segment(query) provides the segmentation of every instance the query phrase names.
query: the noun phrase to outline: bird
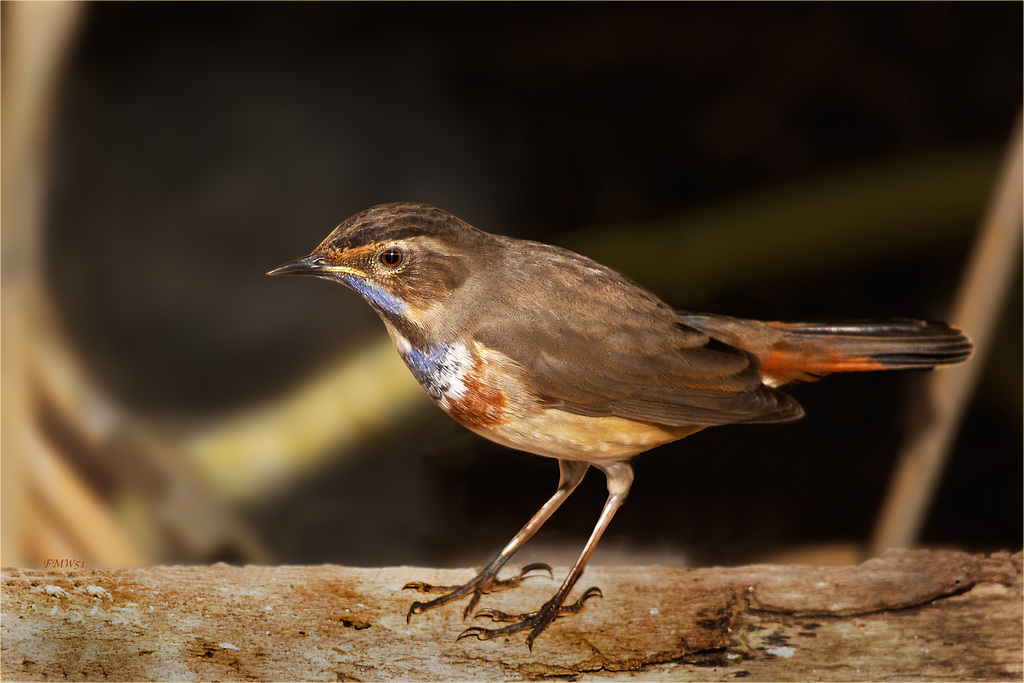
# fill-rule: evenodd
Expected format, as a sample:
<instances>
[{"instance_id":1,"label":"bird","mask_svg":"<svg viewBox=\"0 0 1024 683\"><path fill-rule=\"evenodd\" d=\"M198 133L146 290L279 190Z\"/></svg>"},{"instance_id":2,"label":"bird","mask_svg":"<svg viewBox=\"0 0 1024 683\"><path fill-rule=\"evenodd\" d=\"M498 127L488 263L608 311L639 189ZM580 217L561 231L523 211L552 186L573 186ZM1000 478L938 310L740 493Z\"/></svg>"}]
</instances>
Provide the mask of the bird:
<instances>
[{"instance_id":1,"label":"bird","mask_svg":"<svg viewBox=\"0 0 1024 683\"><path fill-rule=\"evenodd\" d=\"M312 253L267 272L271 275L306 275L340 283L359 293L380 317L401 358L435 404L467 429L503 446L558 460L559 478L555 492L490 562L463 586L439 586L413 580L403 587L438 597L413 602L406 618L466 597L463 619L468 618L484 594L516 587L531 572L553 572L544 562L525 566L508 579L497 574L575 490L591 466L606 475L608 496L581 554L554 595L534 611L517 615L483 608L473 616L492 619L493 627L472 626L457 636L490 639L527 630L527 647L557 618L580 611L587 600L602 594L598 587L587 588L575 602L567 601L600 539L631 488L635 455L713 426L794 421L804 415L801 405L782 387L840 372L931 368L963 362L972 354L972 342L960 329L943 323L909 319L839 322L776 322L678 310L621 274L582 255L557 246L484 232L434 205L404 202L378 205L354 215L336 227Z\"/></svg>"}]
</instances>

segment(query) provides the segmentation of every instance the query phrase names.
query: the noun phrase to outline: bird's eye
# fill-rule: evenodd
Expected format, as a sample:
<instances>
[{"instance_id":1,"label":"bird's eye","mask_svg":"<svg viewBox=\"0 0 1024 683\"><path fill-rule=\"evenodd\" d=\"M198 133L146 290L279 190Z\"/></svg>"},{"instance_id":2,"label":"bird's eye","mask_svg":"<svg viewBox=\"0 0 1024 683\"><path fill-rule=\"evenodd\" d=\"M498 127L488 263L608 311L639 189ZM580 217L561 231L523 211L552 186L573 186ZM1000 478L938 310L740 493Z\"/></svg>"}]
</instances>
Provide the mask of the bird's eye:
<instances>
[{"instance_id":1,"label":"bird's eye","mask_svg":"<svg viewBox=\"0 0 1024 683\"><path fill-rule=\"evenodd\" d=\"M389 248L380 253L378 257L381 264L388 268L394 268L401 264L404 258L404 254L400 249L394 248Z\"/></svg>"}]
</instances>

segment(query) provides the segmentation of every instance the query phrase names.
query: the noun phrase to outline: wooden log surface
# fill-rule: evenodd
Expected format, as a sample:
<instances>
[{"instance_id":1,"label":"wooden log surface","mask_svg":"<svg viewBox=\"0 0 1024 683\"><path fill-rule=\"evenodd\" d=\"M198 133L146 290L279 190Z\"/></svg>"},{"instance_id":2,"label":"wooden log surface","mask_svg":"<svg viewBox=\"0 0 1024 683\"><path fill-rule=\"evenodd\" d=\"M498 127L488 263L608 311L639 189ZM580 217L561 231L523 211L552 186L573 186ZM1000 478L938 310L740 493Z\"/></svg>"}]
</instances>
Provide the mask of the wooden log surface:
<instances>
[{"instance_id":1,"label":"wooden log surface","mask_svg":"<svg viewBox=\"0 0 1024 683\"><path fill-rule=\"evenodd\" d=\"M456 584L472 577L473 571L399 568L209 566L114 570L5 569L2 573L2 676L4 680L514 680L559 677L585 679L715 680L746 677L752 680L1021 680L1023 674L1022 553L985 556L955 552L902 550L850 567L768 566L693 569L641 568L589 568L579 588L599 584L605 597L591 599L580 614L556 620L528 651L522 633L487 641L455 637L475 621L462 619L463 603L450 604L406 620L406 611L418 594L400 589L409 580ZM528 578L517 589L485 596L481 605L512 611L535 609L552 594L557 584L544 575Z\"/></svg>"}]
</instances>

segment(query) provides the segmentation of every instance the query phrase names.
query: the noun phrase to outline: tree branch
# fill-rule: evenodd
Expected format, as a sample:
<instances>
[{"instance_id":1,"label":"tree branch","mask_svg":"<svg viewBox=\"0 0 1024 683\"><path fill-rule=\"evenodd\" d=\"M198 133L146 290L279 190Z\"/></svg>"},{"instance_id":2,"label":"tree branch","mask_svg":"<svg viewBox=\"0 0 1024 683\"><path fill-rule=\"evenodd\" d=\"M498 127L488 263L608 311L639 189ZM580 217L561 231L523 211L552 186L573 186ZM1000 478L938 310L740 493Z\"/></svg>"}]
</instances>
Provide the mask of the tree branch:
<instances>
[{"instance_id":1,"label":"tree branch","mask_svg":"<svg viewBox=\"0 0 1024 683\"><path fill-rule=\"evenodd\" d=\"M413 578L435 584L464 582L472 571L412 568L284 567L165 567L129 570L3 570L2 677L6 680L44 680L50 678L144 680L475 680L561 676L598 678L602 672L634 671L637 678L691 680L746 676L754 680L843 679L1017 679L1022 677L1022 553L982 556L942 551L894 551L854 567L756 566L723 569L589 568L582 586L601 585L605 598L590 600L581 614L557 620L528 651L521 634L492 641L454 640L467 625L457 604L405 619L414 594L400 587ZM514 590L485 596L485 605L513 612L536 608L557 588L547 577L535 577Z\"/></svg>"}]
</instances>

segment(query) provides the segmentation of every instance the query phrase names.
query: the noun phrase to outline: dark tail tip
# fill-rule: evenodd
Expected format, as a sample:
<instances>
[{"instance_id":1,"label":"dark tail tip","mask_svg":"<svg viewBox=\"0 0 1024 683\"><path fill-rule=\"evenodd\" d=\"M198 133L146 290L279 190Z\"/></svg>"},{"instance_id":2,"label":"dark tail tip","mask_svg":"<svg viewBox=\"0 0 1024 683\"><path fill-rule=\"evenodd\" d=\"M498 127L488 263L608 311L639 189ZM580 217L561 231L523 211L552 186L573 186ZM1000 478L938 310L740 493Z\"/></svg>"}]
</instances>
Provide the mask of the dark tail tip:
<instances>
[{"instance_id":1,"label":"dark tail tip","mask_svg":"<svg viewBox=\"0 0 1024 683\"><path fill-rule=\"evenodd\" d=\"M859 349L869 361L876 362L889 368L923 368L960 363L968 359L972 353L974 346L969 337L959 328L940 322L898 319L899 320L854 322L831 325L827 324L801 325L796 331L800 334L827 335L836 342L849 347L847 352L853 354Z\"/></svg>"}]
</instances>

